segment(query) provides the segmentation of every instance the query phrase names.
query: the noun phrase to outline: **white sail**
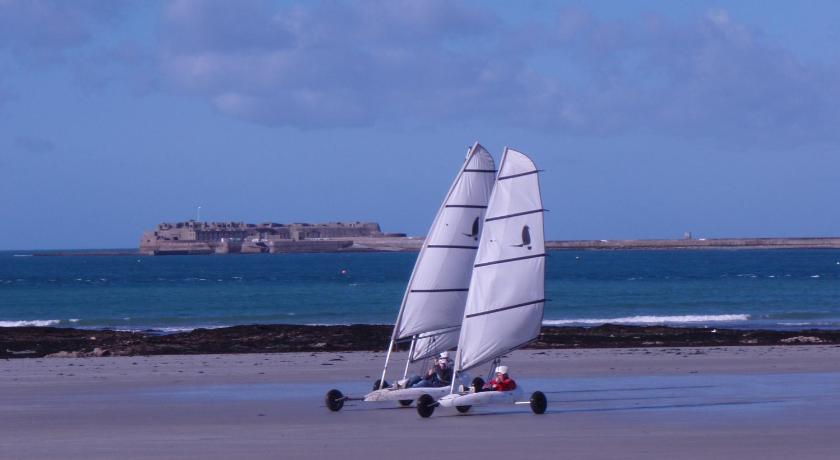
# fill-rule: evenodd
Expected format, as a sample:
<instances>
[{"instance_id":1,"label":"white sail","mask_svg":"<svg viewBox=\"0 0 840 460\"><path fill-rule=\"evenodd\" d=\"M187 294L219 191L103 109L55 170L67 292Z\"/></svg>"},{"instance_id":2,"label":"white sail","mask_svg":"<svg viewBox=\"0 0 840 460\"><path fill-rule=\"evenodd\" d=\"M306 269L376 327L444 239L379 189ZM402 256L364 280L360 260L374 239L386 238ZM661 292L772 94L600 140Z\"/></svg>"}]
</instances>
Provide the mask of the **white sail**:
<instances>
[{"instance_id":1,"label":"white sail","mask_svg":"<svg viewBox=\"0 0 840 460\"><path fill-rule=\"evenodd\" d=\"M394 333L394 339L399 340L430 332L460 327L465 305L470 275L478 246L481 227L495 178L495 164L489 153L477 142L470 150L464 163L437 214L420 252L404 296ZM448 348L456 346L456 340L449 340Z\"/></svg>"},{"instance_id":2,"label":"white sail","mask_svg":"<svg viewBox=\"0 0 840 460\"><path fill-rule=\"evenodd\" d=\"M412 362L436 355L443 351L452 349L457 346L459 337L460 327L453 328L421 334L417 336L411 355L409 358Z\"/></svg>"},{"instance_id":3,"label":"white sail","mask_svg":"<svg viewBox=\"0 0 840 460\"><path fill-rule=\"evenodd\" d=\"M544 240L543 212L537 168L525 154L507 148L503 155L497 180L490 198L469 288L467 302L458 344L458 352L455 363L457 371L463 371L495 359L534 340L539 336L545 299L544 286L545 253Z\"/></svg>"}]
</instances>

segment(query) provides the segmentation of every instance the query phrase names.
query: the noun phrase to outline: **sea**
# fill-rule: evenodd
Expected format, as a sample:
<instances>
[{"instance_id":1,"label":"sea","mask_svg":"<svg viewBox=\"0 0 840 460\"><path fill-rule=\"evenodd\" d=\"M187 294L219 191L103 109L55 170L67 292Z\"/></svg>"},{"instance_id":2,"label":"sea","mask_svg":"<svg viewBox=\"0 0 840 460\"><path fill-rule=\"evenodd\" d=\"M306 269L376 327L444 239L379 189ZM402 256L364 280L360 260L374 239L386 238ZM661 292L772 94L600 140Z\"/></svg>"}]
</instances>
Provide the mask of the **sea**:
<instances>
[{"instance_id":1,"label":"sea","mask_svg":"<svg viewBox=\"0 0 840 460\"><path fill-rule=\"evenodd\" d=\"M87 255L43 257L24 251L0 251L0 326L43 326L150 331L162 333L247 324L393 324L417 253L348 253L149 257L133 256ZM619 251L553 251L547 256L545 325L593 326L608 323L617 324L784 329L840 328L840 250L741 250Z\"/></svg>"}]
</instances>

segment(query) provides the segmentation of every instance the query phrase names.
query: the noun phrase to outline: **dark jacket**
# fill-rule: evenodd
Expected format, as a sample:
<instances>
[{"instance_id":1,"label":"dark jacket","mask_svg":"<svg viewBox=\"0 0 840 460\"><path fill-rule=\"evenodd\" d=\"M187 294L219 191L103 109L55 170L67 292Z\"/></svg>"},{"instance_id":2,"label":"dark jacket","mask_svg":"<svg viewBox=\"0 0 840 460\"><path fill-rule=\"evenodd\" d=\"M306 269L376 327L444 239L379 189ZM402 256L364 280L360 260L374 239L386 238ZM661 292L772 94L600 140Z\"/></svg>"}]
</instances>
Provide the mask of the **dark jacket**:
<instances>
[{"instance_id":1,"label":"dark jacket","mask_svg":"<svg viewBox=\"0 0 840 460\"><path fill-rule=\"evenodd\" d=\"M430 377L436 385L441 386L450 385L452 381L453 371L452 367L448 366L444 369L442 369L438 366L434 367L432 375Z\"/></svg>"}]
</instances>

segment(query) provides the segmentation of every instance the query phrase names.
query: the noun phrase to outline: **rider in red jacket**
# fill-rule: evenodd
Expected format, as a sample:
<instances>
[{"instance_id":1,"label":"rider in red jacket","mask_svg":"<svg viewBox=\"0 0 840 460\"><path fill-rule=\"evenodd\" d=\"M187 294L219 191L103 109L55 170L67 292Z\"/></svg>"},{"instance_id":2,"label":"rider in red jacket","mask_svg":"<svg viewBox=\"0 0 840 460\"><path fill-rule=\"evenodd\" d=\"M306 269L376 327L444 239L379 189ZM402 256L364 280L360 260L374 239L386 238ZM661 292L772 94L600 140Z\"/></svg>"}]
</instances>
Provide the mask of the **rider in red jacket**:
<instances>
[{"instance_id":1,"label":"rider in red jacket","mask_svg":"<svg viewBox=\"0 0 840 460\"><path fill-rule=\"evenodd\" d=\"M486 390L500 391L510 391L516 389L516 383L508 374L508 366L498 366L496 369L496 376L484 386Z\"/></svg>"}]
</instances>

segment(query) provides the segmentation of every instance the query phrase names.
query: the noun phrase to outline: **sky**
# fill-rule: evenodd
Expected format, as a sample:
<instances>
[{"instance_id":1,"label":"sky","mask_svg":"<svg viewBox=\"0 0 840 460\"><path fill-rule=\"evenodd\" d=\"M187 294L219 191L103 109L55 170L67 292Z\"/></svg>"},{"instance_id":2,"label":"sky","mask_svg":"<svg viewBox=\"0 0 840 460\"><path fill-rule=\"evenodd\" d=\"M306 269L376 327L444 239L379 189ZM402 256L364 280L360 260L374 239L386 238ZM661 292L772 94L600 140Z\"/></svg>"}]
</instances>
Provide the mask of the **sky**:
<instances>
[{"instance_id":1,"label":"sky","mask_svg":"<svg viewBox=\"0 0 840 460\"><path fill-rule=\"evenodd\" d=\"M93 248L137 247L141 233L161 223L195 218L198 205L203 220L261 222L377 221L387 231L424 235L469 146L477 139L498 159L506 145L528 153L540 169L548 239L680 238L688 230L696 237L839 236L840 107L840 3L829 1L793 2L547 1L195 1L0 0L0 249Z\"/></svg>"}]
</instances>

